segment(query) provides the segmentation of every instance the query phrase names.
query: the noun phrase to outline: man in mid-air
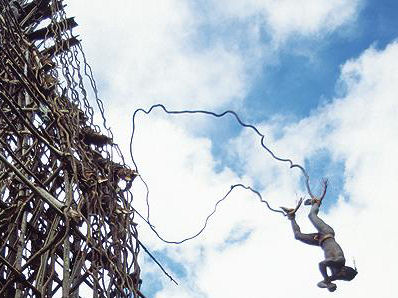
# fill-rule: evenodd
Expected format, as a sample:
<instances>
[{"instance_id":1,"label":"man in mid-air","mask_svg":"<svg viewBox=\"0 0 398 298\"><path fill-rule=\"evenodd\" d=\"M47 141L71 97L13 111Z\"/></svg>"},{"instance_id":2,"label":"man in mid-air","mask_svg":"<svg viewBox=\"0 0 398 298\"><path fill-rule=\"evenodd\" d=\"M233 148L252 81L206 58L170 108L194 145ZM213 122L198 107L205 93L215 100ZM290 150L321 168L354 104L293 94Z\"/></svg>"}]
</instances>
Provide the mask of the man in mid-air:
<instances>
[{"instance_id":1,"label":"man in mid-air","mask_svg":"<svg viewBox=\"0 0 398 298\"><path fill-rule=\"evenodd\" d=\"M310 220L318 232L316 233L306 234L302 233L295 219L295 214L302 202L301 198L295 209L283 207L280 208L284 211L291 223L295 238L296 239L310 245L320 246L324 250L325 260L319 263L319 269L324 279L318 283L318 287L322 288L326 288L331 292L335 291L337 287L332 281L339 280L351 281L357 274L357 270L347 266L345 266L345 259L344 254L341 248L334 238L335 234L334 230L321 219L318 216L319 208L326 193L327 185L327 180L323 181L324 187L324 191L320 198L313 196L312 199L308 199L303 203L306 205L311 205L311 209L309 215ZM327 267L330 267L331 275L330 277L327 272Z\"/></svg>"}]
</instances>

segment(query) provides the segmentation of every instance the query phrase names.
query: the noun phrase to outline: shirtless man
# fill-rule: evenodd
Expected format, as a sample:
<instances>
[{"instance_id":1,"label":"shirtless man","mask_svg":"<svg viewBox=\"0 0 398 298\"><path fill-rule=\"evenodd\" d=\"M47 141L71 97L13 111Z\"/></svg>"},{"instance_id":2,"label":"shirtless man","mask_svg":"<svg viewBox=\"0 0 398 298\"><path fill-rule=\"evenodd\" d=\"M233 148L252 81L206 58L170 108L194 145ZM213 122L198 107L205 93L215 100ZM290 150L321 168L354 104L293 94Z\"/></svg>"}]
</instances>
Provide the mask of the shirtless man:
<instances>
[{"instance_id":1,"label":"shirtless man","mask_svg":"<svg viewBox=\"0 0 398 298\"><path fill-rule=\"evenodd\" d=\"M291 223L295 238L296 239L310 245L320 246L324 251L325 259L319 263L319 269L324 279L317 284L319 288L326 288L331 292L335 291L337 287L332 281L339 280L351 281L357 274L357 270L347 266L345 266L345 261L344 254L341 248L334 238L335 234L334 230L321 219L318 216L319 209L322 200L326 192L327 181L324 181L324 191L322 195L319 199L315 197L308 199L303 203L306 205L311 205L311 209L309 215L310 220L318 232L316 233L306 234L302 233L295 219L295 214L302 202L301 198L296 208L292 209L281 207L281 208L286 214ZM331 271L331 276L328 275L327 271L327 267L329 267Z\"/></svg>"}]
</instances>

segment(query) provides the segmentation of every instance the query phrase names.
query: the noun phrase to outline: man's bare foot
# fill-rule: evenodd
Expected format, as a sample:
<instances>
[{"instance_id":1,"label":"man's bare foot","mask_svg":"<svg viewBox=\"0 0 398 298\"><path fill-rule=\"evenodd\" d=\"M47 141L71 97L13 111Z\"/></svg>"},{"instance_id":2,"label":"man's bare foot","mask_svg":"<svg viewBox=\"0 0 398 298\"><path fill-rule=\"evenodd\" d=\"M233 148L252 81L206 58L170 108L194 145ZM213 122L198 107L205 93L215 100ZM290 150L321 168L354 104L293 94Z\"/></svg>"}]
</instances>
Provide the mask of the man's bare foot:
<instances>
[{"instance_id":1,"label":"man's bare foot","mask_svg":"<svg viewBox=\"0 0 398 298\"><path fill-rule=\"evenodd\" d=\"M316 203L320 204L319 205L321 204L321 200L320 200L316 198L311 198L313 199L307 199L304 201L304 205L312 205Z\"/></svg>"},{"instance_id":2,"label":"man's bare foot","mask_svg":"<svg viewBox=\"0 0 398 298\"><path fill-rule=\"evenodd\" d=\"M293 208L281 207L280 208L284 211L286 216L291 220L291 219L295 218L295 214L297 210L298 210L302 203L303 199L301 197L297 205L293 210Z\"/></svg>"},{"instance_id":3,"label":"man's bare foot","mask_svg":"<svg viewBox=\"0 0 398 298\"><path fill-rule=\"evenodd\" d=\"M280 207L288 218L289 219L293 219L295 217L295 213L293 208L281 207Z\"/></svg>"}]
</instances>

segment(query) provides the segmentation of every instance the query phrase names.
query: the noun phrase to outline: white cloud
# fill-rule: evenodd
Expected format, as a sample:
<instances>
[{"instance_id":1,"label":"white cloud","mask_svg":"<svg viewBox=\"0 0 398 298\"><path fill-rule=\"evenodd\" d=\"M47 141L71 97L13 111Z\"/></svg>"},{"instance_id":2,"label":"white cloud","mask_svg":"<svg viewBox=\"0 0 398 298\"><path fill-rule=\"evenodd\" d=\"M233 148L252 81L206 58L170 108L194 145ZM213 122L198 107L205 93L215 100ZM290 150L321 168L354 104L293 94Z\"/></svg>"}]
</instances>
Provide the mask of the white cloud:
<instances>
[{"instance_id":1,"label":"white cloud","mask_svg":"<svg viewBox=\"0 0 398 298\"><path fill-rule=\"evenodd\" d=\"M333 30L355 19L359 1L314 1L302 0L298 6L296 1L212 1L208 3L208 9L198 9L193 2L172 0L157 1L153 0L139 0L131 1L121 0L116 2L86 0L88 1L69 1L68 8L69 14L77 16L77 21L80 25L76 32L84 36L83 41L89 61L93 62L98 82L102 86L101 93L107 107L112 103L125 109L131 106L147 106L159 102L165 103L170 107L208 108L213 109L228 105L239 106L246 95L254 78L263 65L277 61L277 57L271 45L261 41L261 27L265 24L266 31L270 32L272 41L280 41L292 36L302 36L322 34ZM246 20L245 25L237 26L231 22L225 22L225 18L236 20L237 16ZM211 39L207 31L212 31Z\"/></svg>"},{"instance_id":2,"label":"white cloud","mask_svg":"<svg viewBox=\"0 0 398 298\"><path fill-rule=\"evenodd\" d=\"M271 33L272 37L276 42L283 41L294 35L310 36L311 35L322 35L333 31L342 26L355 20L360 4L360 0L346 0L342 1L336 0L320 0L316 1L310 0L248 0L244 1L234 0L224 0L215 2L219 11L228 17L238 17L242 19L253 18L260 16L263 22Z\"/></svg>"},{"instance_id":3,"label":"white cloud","mask_svg":"<svg viewBox=\"0 0 398 298\"><path fill-rule=\"evenodd\" d=\"M151 213L155 224L160 232L166 234L167 239L181 239L202 227L203 220L212 208L216 200L227 190L231 181L238 179L228 168L219 174L214 173L215 162L211 154L211 142L207 139L192 138L182 129L164 120L155 120L148 118L141 118L140 126L135 137L134 155L137 160L138 166L142 165L142 174L151 186ZM174 221L168 218L167 213L173 214ZM187 213L196 215L187 217Z\"/></svg>"},{"instance_id":4,"label":"white cloud","mask_svg":"<svg viewBox=\"0 0 398 298\"><path fill-rule=\"evenodd\" d=\"M390 220L395 217L394 185L397 169L396 149L397 145L397 75L398 47L395 42L384 50L370 49L357 59L347 62L342 68L341 81L347 86L345 95L316 111L313 115L287 127L264 124L261 129L270 136L267 141L275 152L299 162L314 155L317 150L327 148L334 158L345 162L345 191L346 195L325 217L334 227L349 261L352 255L356 256L360 273L352 283L338 283L337 297L390 297L397 279L392 269L398 264L393 258L398 242ZM95 69L100 83L106 82L108 89L102 91L106 98L118 143L126 149L129 133L125 126L131 116L130 105L141 106L160 101L172 106L216 108L243 99L248 88L248 70L253 65L226 41L222 39L196 51L192 45L200 44L197 35L202 20L186 2L167 0L161 1L120 1L118 5L109 1L76 1L70 4L78 17L84 40L93 39L86 44L89 61L96 61ZM321 279L316 263L323 258L321 250L299 243L293 239L288 221L268 211L253 194L239 191L226 201L212 220L208 231L198 239L180 246L168 246L167 251L174 259L184 264L188 274L178 287L159 277L165 287L156 297L227 297L279 297L321 297L327 293L314 285ZM197 230L216 200L223 196L231 183L237 182L238 176L228 169L215 174L210 140L204 138L196 139L185 130L164 119L158 119L149 123L141 119L135 155L144 174L151 182L152 217L160 232L170 239L180 239ZM299 34L303 36L325 34L355 19L359 1L299 1L289 1L249 1L218 1L225 17L249 19L259 17L270 29L275 41ZM266 188L262 195L274 205L292 205L299 196L299 173L269 159L253 139L246 134L230 144L236 146L246 174L245 183L254 180ZM244 242L223 246L233 230L242 227L252 232ZM152 249L164 249L165 245L155 241L155 237L140 223L140 238ZM313 231L302 209L298 219L304 231ZM136 208L146 209L142 196L136 195ZM251 38L258 42L258 27L253 24ZM273 138L272 131L284 131L282 139ZM89 12L94 8L99 9L95 15ZM253 44L254 52L260 48ZM154 272L151 265L147 271Z\"/></svg>"},{"instance_id":5,"label":"white cloud","mask_svg":"<svg viewBox=\"0 0 398 298\"><path fill-rule=\"evenodd\" d=\"M133 108L149 106L154 103L164 103L170 108L198 108L214 110L228 106L236 109L240 107L251 85L265 63L275 63L277 57L272 46L261 41L262 22L249 17L260 14L274 33L272 39L277 40L292 33L306 35L312 32L307 27L316 32L324 31L325 25L331 20L338 19L330 29L334 29L354 18L358 1L333 1L328 4L319 6L305 0L299 8L311 13L311 17L307 18L304 12L297 13L291 1L227 1L219 1L209 2L199 9L195 3L188 1L166 0L160 2L153 0L115 1L70 1L67 8L69 15L76 15L76 19L79 24L77 33L81 35L88 59L92 63L100 90L100 97L103 99L112 128L120 127L120 123L129 123ZM250 20L246 25L238 26L232 22L225 22L225 17L234 19L241 17ZM113 129L117 141L129 138L125 130ZM287 11L286 24L280 24L276 20L281 11ZM299 25L313 21L314 25ZM209 37L209 30L213 37Z\"/></svg>"},{"instance_id":6,"label":"white cloud","mask_svg":"<svg viewBox=\"0 0 398 298\"><path fill-rule=\"evenodd\" d=\"M84 43L89 61L94 61L96 73L100 73L98 80L109 88L102 88L103 97L107 100L124 107L149 105L160 101L174 107L218 107L236 100L242 100L246 91L246 68L243 57L233 49L228 47L221 41L203 48L198 31L201 27L200 18L186 1L168 0L161 1L149 0L137 1L74 1L69 4L71 13L78 15L77 20L80 24L78 28L84 37Z\"/></svg>"},{"instance_id":7,"label":"white cloud","mask_svg":"<svg viewBox=\"0 0 398 298\"><path fill-rule=\"evenodd\" d=\"M327 148L334 158L345 163L345 198L341 197L339 202L328 213L320 215L335 228L337 241L341 244L346 254L347 264L352 266L352 257L356 258L360 273L353 282L339 282L335 297L394 297L394 286L398 281L394 269L398 264L394 258L398 237L391 221L396 217L394 183L398 169L398 161L396 156L398 125L395 118L398 110L396 82L398 78L398 43L393 43L383 50L369 49L358 58L348 62L342 67L341 78L346 84L346 95L321 108L311 116L285 129L285 135L274 144L277 151L287 155L294 152L299 156L310 158L318 149ZM248 200L248 195L239 194L233 204L224 206L217 215L214 225L207 231L206 236L217 235L217 244L228 239L228 232L219 233L218 223L228 223L231 230L238 221L253 233L242 243L220 250L219 246L204 242L194 242L190 248L202 251L199 258L189 260L191 280L196 287L189 286L164 290L158 297L265 297L290 297L293 292L296 297L321 297L329 292L316 288L316 282L321 279L317 264L323 257L320 248L307 246L293 239L288 221L269 212L254 200ZM261 162L262 154L253 146L242 147L247 153L247 174L270 183L272 178L277 187L265 192L265 198L272 199L279 203L293 205L295 196L293 187L298 187L298 181L286 176L295 176L292 172L275 171ZM314 230L309 223L304 210L300 210L298 221L304 232ZM290 200L280 197L284 190ZM180 250L180 260L184 260L184 250Z\"/></svg>"}]
</instances>

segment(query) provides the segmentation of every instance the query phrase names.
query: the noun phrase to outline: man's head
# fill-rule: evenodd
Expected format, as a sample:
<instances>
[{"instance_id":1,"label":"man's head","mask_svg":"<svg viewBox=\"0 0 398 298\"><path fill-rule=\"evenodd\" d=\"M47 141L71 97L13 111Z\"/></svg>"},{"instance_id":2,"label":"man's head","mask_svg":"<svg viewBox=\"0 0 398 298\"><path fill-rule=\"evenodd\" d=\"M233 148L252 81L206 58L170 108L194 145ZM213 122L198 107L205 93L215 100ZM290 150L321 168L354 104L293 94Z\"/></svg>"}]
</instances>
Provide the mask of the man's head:
<instances>
[{"instance_id":1,"label":"man's head","mask_svg":"<svg viewBox=\"0 0 398 298\"><path fill-rule=\"evenodd\" d=\"M357 270L352 268L348 266L343 266L340 271L336 274L336 279L341 280L350 281L355 278L355 277L358 273L358 271Z\"/></svg>"}]
</instances>

